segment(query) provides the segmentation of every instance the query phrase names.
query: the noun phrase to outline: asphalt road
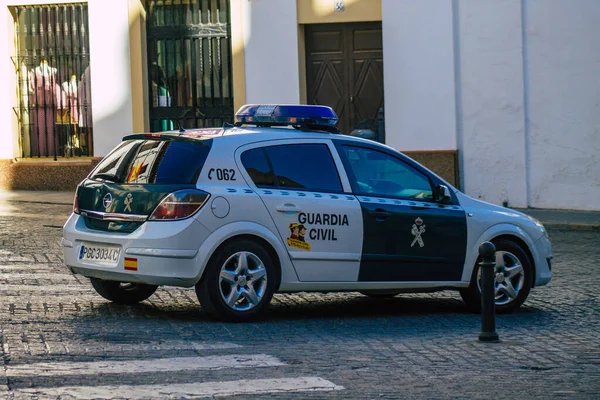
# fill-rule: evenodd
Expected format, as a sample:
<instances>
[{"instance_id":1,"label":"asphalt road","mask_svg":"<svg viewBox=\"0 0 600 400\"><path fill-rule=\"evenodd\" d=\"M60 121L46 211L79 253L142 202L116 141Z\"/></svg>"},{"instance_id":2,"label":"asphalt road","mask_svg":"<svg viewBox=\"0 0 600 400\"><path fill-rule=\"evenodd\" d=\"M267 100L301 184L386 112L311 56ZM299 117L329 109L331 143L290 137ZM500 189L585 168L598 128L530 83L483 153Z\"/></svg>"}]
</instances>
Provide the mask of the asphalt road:
<instances>
[{"instance_id":1,"label":"asphalt road","mask_svg":"<svg viewBox=\"0 0 600 400\"><path fill-rule=\"evenodd\" d=\"M535 288L520 313L497 316L497 330L502 341L496 345L476 342L480 327L480 316L468 313L456 292L402 296L392 299L370 299L357 293L276 295L265 318L254 323L234 324L215 322L202 312L192 289L160 288L149 300L134 306L116 306L99 297L85 278L72 275L62 263L60 243L62 225L70 211L70 206L27 203L0 203L0 398L14 399L47 398L179 398L218 397L228 398L337 399L489 398L600 399L600 306L596 280L600 270L600 231L550 230L550 237L554 245L553 280L548 286Z\"/></svg>"}]
</instances>

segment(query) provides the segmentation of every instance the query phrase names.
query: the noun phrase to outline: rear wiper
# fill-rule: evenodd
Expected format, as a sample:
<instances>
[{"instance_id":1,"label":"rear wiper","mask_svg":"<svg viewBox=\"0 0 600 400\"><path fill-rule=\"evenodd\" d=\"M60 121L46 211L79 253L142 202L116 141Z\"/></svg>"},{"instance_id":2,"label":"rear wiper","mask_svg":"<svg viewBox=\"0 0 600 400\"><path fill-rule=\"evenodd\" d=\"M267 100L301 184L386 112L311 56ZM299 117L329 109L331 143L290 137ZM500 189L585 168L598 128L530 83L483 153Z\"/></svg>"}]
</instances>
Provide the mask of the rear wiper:
<instances>
[{"instance_id":1,"label":"rear wiper","mask_svg":"<svg viewBox=\"0 0 600 400\"><path fill-rule=\"evenodd\" d=\"M97 178L114 183L116 183L118 179L118 178L116 175L107 173L99 173L95 175L94 174L94 178Z\"/></svg>"}]
</instances>

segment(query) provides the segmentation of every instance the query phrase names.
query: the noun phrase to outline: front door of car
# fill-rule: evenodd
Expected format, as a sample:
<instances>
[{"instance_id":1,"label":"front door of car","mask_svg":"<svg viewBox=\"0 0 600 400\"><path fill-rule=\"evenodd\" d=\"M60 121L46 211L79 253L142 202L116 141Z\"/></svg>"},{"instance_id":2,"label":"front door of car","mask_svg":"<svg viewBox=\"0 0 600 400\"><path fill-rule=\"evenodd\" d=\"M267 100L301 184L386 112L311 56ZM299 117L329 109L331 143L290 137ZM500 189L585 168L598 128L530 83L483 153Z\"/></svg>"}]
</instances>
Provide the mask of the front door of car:
<instances>
[{"instance_id":1,"label":"front door of car","mask_svg":"<svg viewBox=\"0 0 600 400\"><path fill-rule=\"evenodd\" d=\"M464 210L457 204L440 204L435 201L432 178L411 163L394 154L371 147L363 147L352 144L344 144L339 146L354 191L361 205L364 224L364 237L359 281L461 281L466 249L466 218Z\"/></svg>"},{"instance_id":2,"label":"front door of car","mask_svg":"<svg viewBox=\"0 0 600 400\"><path fill-rule=\"evenodd\" d=\"M337 171L342 162L329 140L301 141L303 142L282 140L265 144L245 146L238 154L249 185L254 186L277 228L279 236L287 249L300 281L327 282L357 281L360 267L360 252L362 244L361 206L352 193L346 175Z\"/></svg>"}]
</instances>

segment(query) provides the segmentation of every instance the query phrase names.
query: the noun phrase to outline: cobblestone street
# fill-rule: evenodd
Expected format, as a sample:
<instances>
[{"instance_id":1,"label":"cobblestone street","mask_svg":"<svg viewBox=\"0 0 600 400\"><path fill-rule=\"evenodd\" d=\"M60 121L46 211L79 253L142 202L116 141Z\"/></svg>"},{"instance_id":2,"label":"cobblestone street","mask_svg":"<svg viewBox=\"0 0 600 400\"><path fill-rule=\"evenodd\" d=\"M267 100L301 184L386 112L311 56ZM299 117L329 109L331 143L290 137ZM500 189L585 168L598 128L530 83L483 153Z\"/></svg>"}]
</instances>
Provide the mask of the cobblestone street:
<instances>
[{"instance_id":1,"label":"cobblestone street","mask_svg":"<svg viewBox=\"0 0 600 400\"><path fill-rule=\"evenodd\" d=\"M147 301L134 306L116 306L97 295L85 277L72 275L62 263L61 228L70 212L71 206L13 202L0 204L0 338L2 342L0 365L0 398L13 399L44 398L187 398L217 396L227 398L338 399L489 398L600 399L600 305L596 280L600 272L600 230L549 230L554 249L553 279L548 286L535 288L519 313L497 316L497 331L502 341L496 344L477 343L481 317L468 313L457 292L401 296L391 299L371 299L356 293L276 295L265 318L254 323L230 324L211 321L200 308L193 289L161 288Z\"/></svg>"}]
</instances>

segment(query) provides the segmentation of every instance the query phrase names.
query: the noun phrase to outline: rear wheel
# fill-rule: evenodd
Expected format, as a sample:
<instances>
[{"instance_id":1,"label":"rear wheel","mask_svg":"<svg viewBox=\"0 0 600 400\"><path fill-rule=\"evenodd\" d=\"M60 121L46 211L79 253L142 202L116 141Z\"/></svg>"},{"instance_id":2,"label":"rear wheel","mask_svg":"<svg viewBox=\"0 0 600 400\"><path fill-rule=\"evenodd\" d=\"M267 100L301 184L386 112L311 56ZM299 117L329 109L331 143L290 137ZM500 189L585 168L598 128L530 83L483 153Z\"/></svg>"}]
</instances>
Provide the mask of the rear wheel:
<instances>
[{"instance_id":1,"label":"rear wheel","mask_svg":"<svg viewBox=\"0 0 600 400\"><path fill-rule=\"evenodd\" d=\"M522 247L512 241L505 239L494 240L496 248L496 265L494 275L495 297L496 312L501 313L506 313L515 311L524 303L532 287L533 269L529 258ZM469 288L460 291L461 297L468 307L475 312L481 312L481 272L478 264L480 260L479 259L474 269L471 281Z\"/></svg>"},{"instance_id":2,"label":"rear wheel","mask_svg":"<svg viewBox=\"0 0 600 400\"><path fill-rule=\"evenodd\" d=\"M276 272L274 264L267 250L256 242L248 239L242 239L227 243L217 250L210 260L201 280L196 286L196 292L201 305L207 312L220 319L232 321L247 321L257 316L268 306L274 293Z\"/></svg>"},{"instance_id":3,"label":"rear wheel","mask_svg":"<svg viewBox=\"0 0 600 400\"><path fill-rule=\"evenodd\" d=\"M121 304L134 304L147 299L156 291L157 286L138 283L134 283L111 281L104 280L96 278L90 278L92 285L98 294L110 301Z\"/></svg>"}]
</instances>

